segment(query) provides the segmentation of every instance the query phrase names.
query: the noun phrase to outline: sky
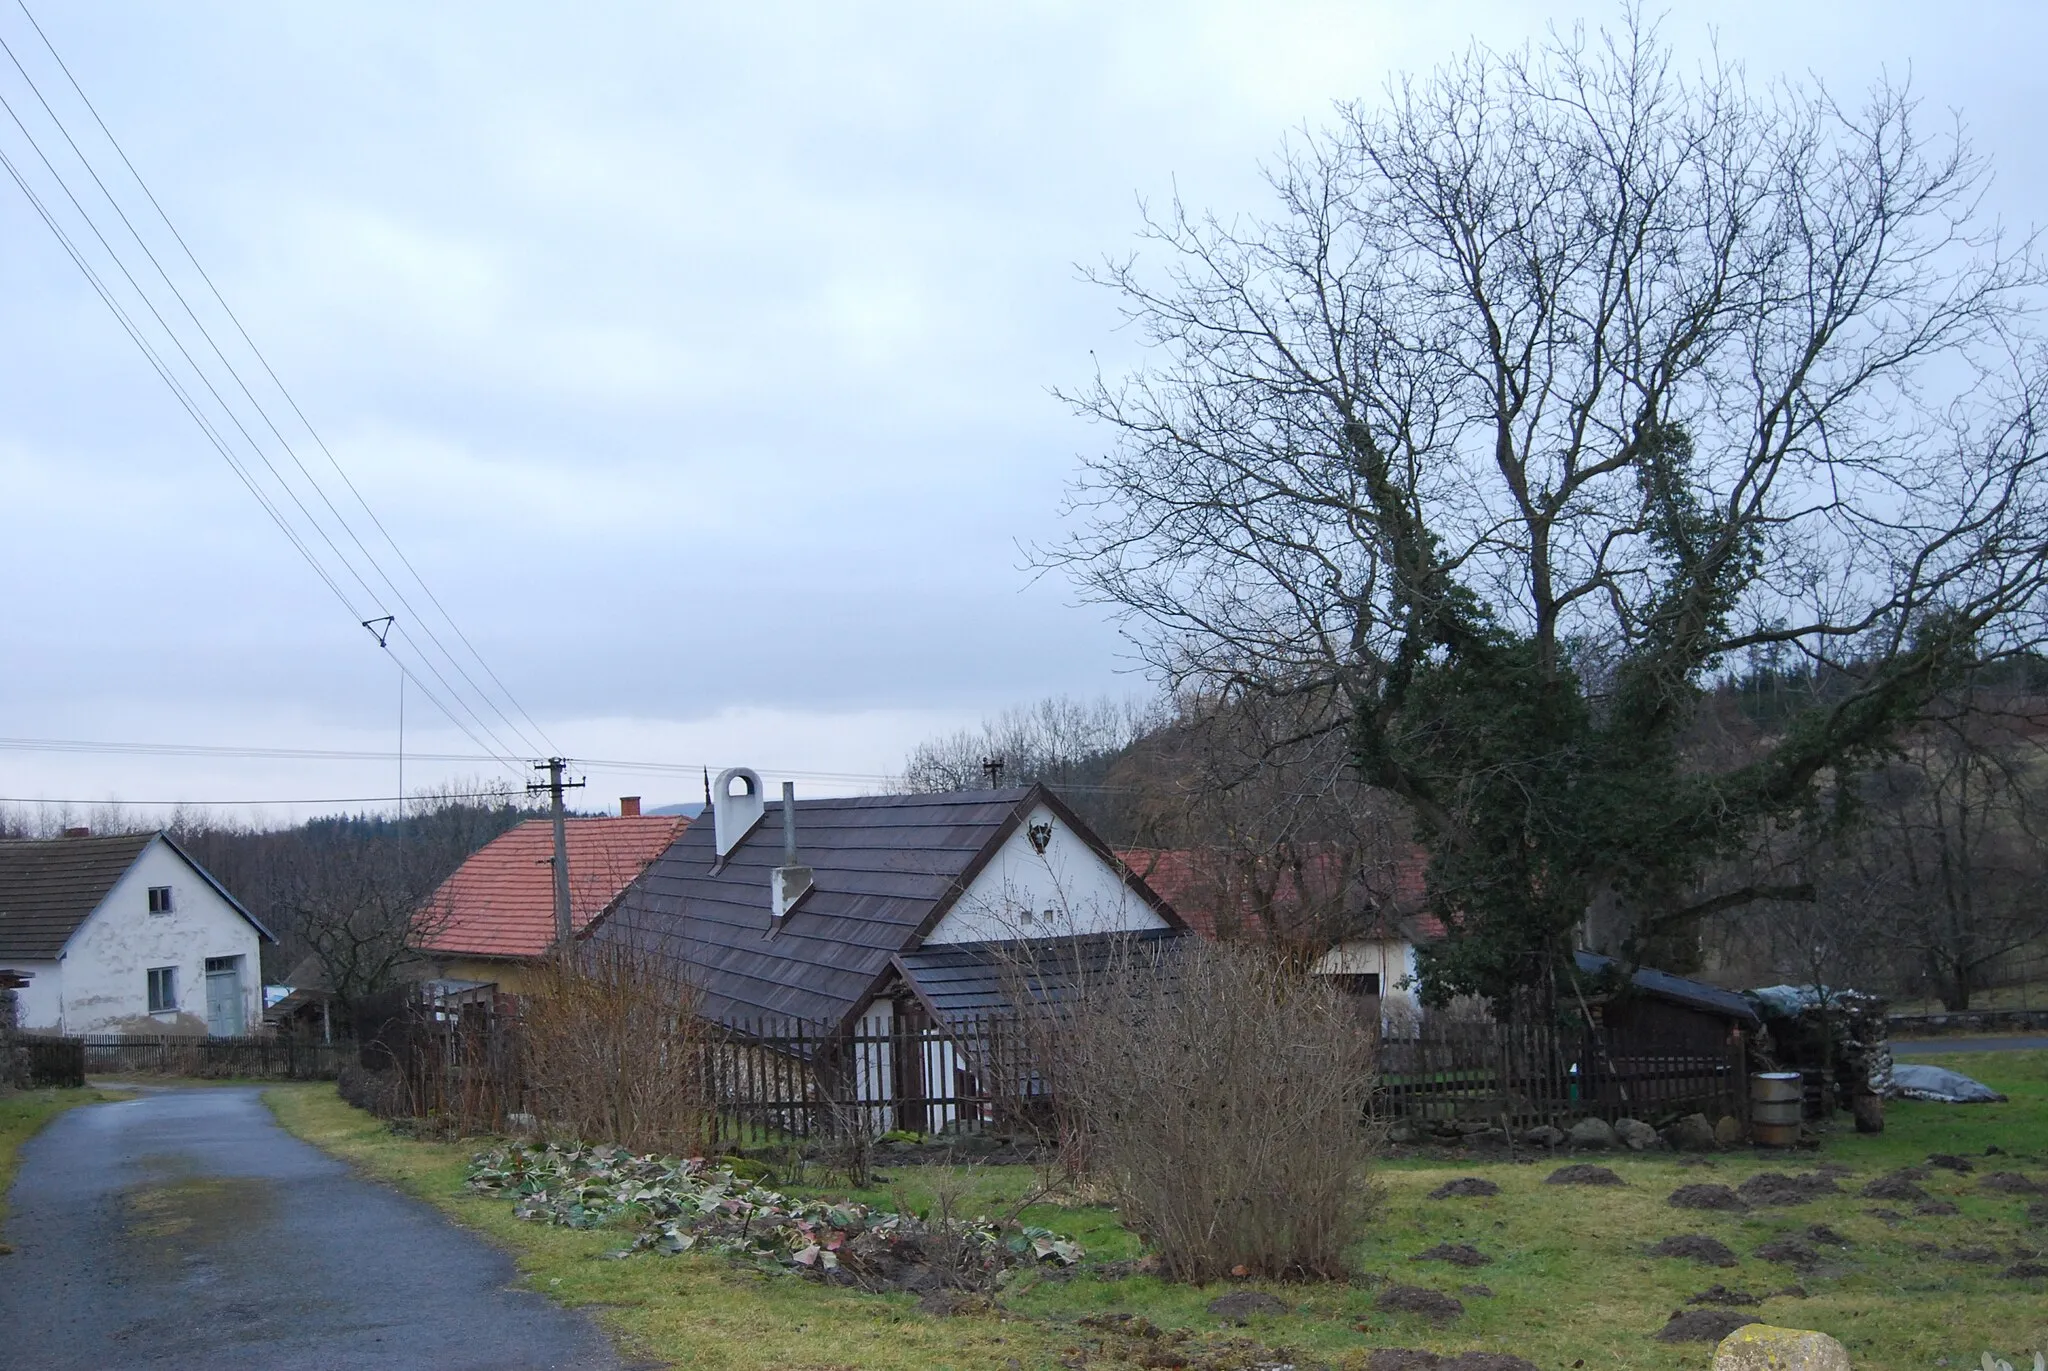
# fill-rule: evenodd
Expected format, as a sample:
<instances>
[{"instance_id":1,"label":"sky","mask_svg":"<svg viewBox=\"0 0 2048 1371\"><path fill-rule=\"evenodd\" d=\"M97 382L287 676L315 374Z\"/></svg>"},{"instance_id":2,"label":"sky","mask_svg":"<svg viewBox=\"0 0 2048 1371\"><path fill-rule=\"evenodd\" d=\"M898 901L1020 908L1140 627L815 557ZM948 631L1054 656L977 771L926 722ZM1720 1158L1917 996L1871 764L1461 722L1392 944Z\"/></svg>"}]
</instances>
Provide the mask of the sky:
<instances>
[{"instance_id":1,"label":"sky","mask_svg":"<svg viewBox=\"0 0 2048 1371\"><path fill-rule=\"evenodd\" d=\"M221 802L220 815L272 821L383 803L398 787L400 673L359 619L393 612L419 683L405 689L405 787L523 781L533 757L572 757L584 807L699 798L700 768L747 764L810 793L882 789L916 741L1046 695L1131 697L1151 689L1107 613L1029 567L1028 549L1060 537L1062 492L1105 439L1053 393L1138 360L1110 299L1080 268L1136 249L1141 203L1177 195L1228 217L1268 208L1259 170L1288 134L1478 41L1507 48L1557 24L1614 22L1615 7L1528 4L470 5L41 4L35 18L331 455L286 421L283 433L337 504L330 591L200 432L11 179L0 196L0 801ZM1663 31L1689 61L1715 43L1760 78L1814 75L1851 94L1883 72L1909 76L1932 116L1956 109L1997 168L1990 208L2017 229L2048 222L2048 153L2038 136L2048 9L2028 5L1808 4L1670 4ZM288 414L91 129L15 0L0 0L0 33L72 130L273 417ZM57 144L21 74L0 58L0 90L48 152ZM337 569L357 533L399 589ZM23 131L0 116L0 148L48 192ZM432 627L509 722L481 703L425 638ZM395 543L475 651L472 659L396 559Z\"/></svg>"}]
</instances>

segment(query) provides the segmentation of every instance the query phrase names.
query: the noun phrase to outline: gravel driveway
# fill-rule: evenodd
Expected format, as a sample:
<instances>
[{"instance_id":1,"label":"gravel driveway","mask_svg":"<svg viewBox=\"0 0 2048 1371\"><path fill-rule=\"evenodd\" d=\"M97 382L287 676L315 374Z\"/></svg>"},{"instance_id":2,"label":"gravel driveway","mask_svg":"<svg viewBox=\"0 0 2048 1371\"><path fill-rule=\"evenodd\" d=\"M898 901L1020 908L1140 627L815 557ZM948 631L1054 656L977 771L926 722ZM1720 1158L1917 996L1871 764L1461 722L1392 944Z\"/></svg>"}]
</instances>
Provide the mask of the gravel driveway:
<instances>
[{"instance_id":1,"label":"gravel driveway","mask_svg":"<svg viewBox=\"0 0 2048 1371\"><path fill-rule=\"evenodd\" d=\"M58 1371L140 1367L204 1371L377 1368L381 1371L538 1371L542 1368L617 1369L623 1365L588 1318L512 1286L512 1260L424 1205L351 1174L345 1166L279 1129L254 1088L155 1088L133 1101L82 1106L62 1114L25 1146L4 1228L16 1254L0 1257L0 1367Z\"/></svg>"}]
</instances>

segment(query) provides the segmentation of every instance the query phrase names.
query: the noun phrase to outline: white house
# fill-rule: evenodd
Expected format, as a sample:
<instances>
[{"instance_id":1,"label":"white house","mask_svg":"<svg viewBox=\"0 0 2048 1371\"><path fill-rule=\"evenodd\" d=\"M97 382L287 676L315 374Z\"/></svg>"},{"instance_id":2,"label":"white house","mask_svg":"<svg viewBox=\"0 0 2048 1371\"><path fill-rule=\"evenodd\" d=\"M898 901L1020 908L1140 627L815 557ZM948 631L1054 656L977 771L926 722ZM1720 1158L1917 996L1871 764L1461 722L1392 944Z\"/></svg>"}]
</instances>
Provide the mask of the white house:
<instances>
[{"instance_id":1,"label":"white house","mask_svg":"<svg viewBox=\"0 0 2048 1371\"><path fill-rule=\"evenodd\" d=\"M17 994L20 1026L26 1030L74 1034L246 1034L261 1017L260 945L275 939L238 901L164 833L98 837L81 833L52 840L0 842L0 967L28 978Z\"/></svg>"},{"instance_id":2,"label":"white house","mask_svg":"<svg viewBox=\"0 0 2048 1371\"><path fill-rule=\"evenodd\" d=\"M977 792L832 798L769 804L758 775L743 768L724 772L713 785L711 822L696 821L631 885L591 939L665 954L685 963L704 1017L734 1025L805 1022L817 1033L854 1041L859 1100L872 1102L878 1125L936 1132L954 1122L951 1087L969 1073L954 1041L960 1022L1002 1006L1005 976L1032 955L1063 966L1133 939L1171 938L1185 929L1179 917L1052 793L1041 786Z\"/></svg>"}]
</instances>

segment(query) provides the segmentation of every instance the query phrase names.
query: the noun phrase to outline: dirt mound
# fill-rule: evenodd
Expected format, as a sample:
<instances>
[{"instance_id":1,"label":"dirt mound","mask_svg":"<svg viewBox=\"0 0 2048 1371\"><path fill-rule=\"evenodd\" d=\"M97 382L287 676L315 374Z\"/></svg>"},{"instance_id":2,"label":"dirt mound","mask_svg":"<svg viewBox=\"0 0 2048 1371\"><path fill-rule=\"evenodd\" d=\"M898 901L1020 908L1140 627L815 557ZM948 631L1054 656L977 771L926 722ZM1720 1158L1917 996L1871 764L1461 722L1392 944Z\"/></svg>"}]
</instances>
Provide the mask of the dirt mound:
<instances>
[{"instance_id":1,"label":"dirt mound","mask_svg":"<svg viewBox=\"0 0 2048 1371\"><path fill-rule=\"evenodd\" d=\"M1762 1260L1805 1266L1818 1262L1818 1254L1812 1246L1796 1238L1784 1238L1765 1243L1756 1249L1755 1255Z\"/></svg>"},{"instance_id":2,"label":"dirt mound","mask_svg":"<svg viewBox=\"0 0 2048 1371\"><path fill-rule=\"evenodd\" d=\"M1931 1198L1914 1180L1925 1178L1925 1170L1918 1168L1905 1168L1869 1181L1859 1192L1863 1198L1924 1202Z\"/></svg>"},{"instance_id":3,"label":"dirt mound","mask_svg":"<svg viewBox=\"0 0 2048 1371\"><path fill-rule=\"evenodd\" d=\"M1648 1255L1655 1257L1686 1258L1717 1267L1735 1267L1738 1263L1737 1255L1724 1243L1708 1235L1681 1235L1666 1238L1648 1249Z\"/></svg>"},{"instance_id":4,"label":"dirt mound","mask_svg":"<svg viewBox=\"0 0 2048 1371\"><path fill-rule=\"evenodd\" d=\"M1841 1193L1832 1176L1818 1174L1792 1175L1764 1171L1751 1177L1738 1186L1737 1193L1747 1204L1763 1207L1782 1207L1803 1204L1825 1195Z\"/></svg>"},{"instance_id":5,"label":"dirt mound","mask_svg":"<svg viewBox=\"0 0 2048 1371\"><path fill-rule=\"evenodd\" d=\"M2000 1255L1996 1248L1988 1245L1975 1244L1961 1246L1950 1250L1948 1255L1951 1260L1971 1264L1991 1264L1999 1260Z\"/></svg>"},{"instance_id":6,"label":"dirt mound","mask_svg":"<svg viewBox=\"0 0 2048 1371\"><path fill-rule=\"evenodd\" d=\"M1209 1302L1206 1312L1217 1317L1240 1321L1255 1315L1283 1315L1290 1312L1290 1305L1266 1292L1246 1290L1229 1293Z\"/></svg>"},{"instance_id":7,"label":"dirt mound","mask_svg":"<svg viewBox=\"0 0 2048 1371\"><path fill-rule=\"evenodd\" d=\"M1423 1349L1379 1348L1369 1353L1366 1371L1540 1371L1532 1362L1506 1353L1474 1350L1447 1357Z\"/></svg>"},{"instance_id":8,"label":"dirt mound","mask_svg":"<svg viewBox=\"0 0 2048 1371\"><path fill-rule=\"evenodd\" d=\"M2038 1201L2029 1205L2026 1212L2027 1219L2034 1224L2048 1225L2048 1201Z\"/></svg>"},{"instance_id":9,"label":"dirt mound","mask_svg":"<svg viewBox=\"0 0 2048 1371\"><path fill-rule=\"evenodd\" d=\"M1951 1202L1943 1200L1929 1200L1915 1205L1915 1214L1924 1217L1937 1217L1954 1216L1960 1212L1958 1206Z\"/></svg>"},{"instance_id":10,"label":"dirt mound","mask_svg":"<svg viewBox=\"0 0 2048 1371\"><path fill-rule=\"evenodd\" d=\"M1956 1154L1932 1154L1926 1159L1927 1167L1945 1169L1961 1174L1966 1174L1974 1171L1974 1164L1968 1159Z\"/></svg>"},{"instance_id":11,"label":"dirt mound","mask_svg":"<svg viewBox=\"0 0 2048 1371\"><path fill-rule=\"evenodd\" d=\"M1715 1284L1707 1290L1687 1297L1686 1304L1740 1307L1758 1306L1762 1303L1761 1297L1739 1290L1732 1290L1721 1284Z\"/></svg>"},{"instance_id":12,"label":"dirt mound","mask_svg":"<svg viewBox=\"0 0 2048 1371\"><path fill-rule=\"evenodd\" d=\"M1469 1283L1460 1286L1460 1294L1467 1297L1484 1298L1492 1298L1494 1293L1490 1286L1480 1283Z\"/></svg>"},{"instance_id":13,"label":"dirt mound","mask_svg":"<svg viewBox=\"0 0 2048 1371\"><path fill-rule=\"evenodd\" d=\"M1846 1247L1850 1245L1850 1240L1824 1224L1814 1224L1807 1229L1806 1236L1809 1241L1817 1244Z\"/></svg>"},{"instance_id":14,"label":"dirt mound","mask_svg":"<svg viewBox=\"0 0 2048 1371\"><path fill-rule=\"evenodd\" d=\"M2009 1171L1999 1171L1988 1174L1978 1182L1978 1190L2011 1195L2035 1195L2048 1194L2048 1187L2044 1187L2023 1174Z\"/></svg>"},{"instance_id":15,"label":"dirt mound","mask_svg":"<svg viewBox=\"0 0 2048 1371\"><path fill-rule=\"evenodd\" d=\"M1493 1259L1476 1248L1466 1244L1443 1243L1412 1256L1411 1261L1444 1261L1460 1267L1476 1267L1490 1264Z\"/></svg>"},{"instance_id":16,"label":"dirt mound","mask_svg":"<svg viewBox=\"0 0 2048 1371\"><path fill-rule=\"evenodd\" d=\"M1702 1183L1683 1186L1669 1196L1667 1203L1674 1208L1739 1212L1748 1209L1747 1203L1732 1189L1721 1184Z\"/></svg>"},{"instance_id":17,"label":"dirt mound","mask_svg":"<svg viewBox=\"0 0 2048 1371\"><path fill-rule=\"evenodd\" d=\"M948 1289L929 1290L919 1297L916 1307L919 1312L938 1317L951 1317L990 1311L993 1302L987 1295Z\"/></svg>"},{"instance_id":18,"label":"dirt mound","mask_svg":"<svg viewBox=\"0 0 2048 1371\"><path fill-rule=\"evenodd\" d=\"M1546 1177L1545 1183L1555 1185L1621 1186L1626 1183L1612 1170L1602 1166L1581 1163L1564 1166Z\"/></svg>"},{"instance_id":19,"label":"dirt mound","mask_svg":"<svg viewBox=\"0 0 2048 1371\"><path fill-rule=\"evenodd\" d=\"M1390 1286L1380 1294L1374 1306L1383 1312L1419 1314L1438 1324L1448 1323L1464 1313L1463 1303L1456 1298L1431 1288L1396 1284Z\"/></svg>"},{"instance_id":20,"label":"dirt mound","mask_svg":"<svg viewBox=\"0 0 2048 1371\"><path fill-rule=\"evenodd\" d=\"M1656 1340L1666 1342L1697 1342L1718 1343L1737 1329L1760 1321L1753 1317L1723 1309L1700 1308L1674 1313L1663 1329L1653 1335Z\"/></svg>"},{"instance_id":21,"label":"dirt mound","mask_svg":"<svg viewBox=\"0 0 2048 1371\"><path fill-rule=\"evenodd\" d=\"M1500 1187L1490 1180L1480 1177L1463 1177L1448 1182L1429 1193L1429 1198L1436 1200L1458 1197L1488 1197L1500 1194Z\"/></svg>"},{"instance_id":22,"label":"dirt mound","mask_svg":"<svg viewBox=\"0 0 2048 1371\"><path fill-rule=\"evenodd\" d=\"M2048 1263L2035 1260L2024 1260L2016 1263L2005 1270L2002 1275L2008 1278L2019 1279L2037 1279L2048 1277Z\"/></svg>"}]
</instances>

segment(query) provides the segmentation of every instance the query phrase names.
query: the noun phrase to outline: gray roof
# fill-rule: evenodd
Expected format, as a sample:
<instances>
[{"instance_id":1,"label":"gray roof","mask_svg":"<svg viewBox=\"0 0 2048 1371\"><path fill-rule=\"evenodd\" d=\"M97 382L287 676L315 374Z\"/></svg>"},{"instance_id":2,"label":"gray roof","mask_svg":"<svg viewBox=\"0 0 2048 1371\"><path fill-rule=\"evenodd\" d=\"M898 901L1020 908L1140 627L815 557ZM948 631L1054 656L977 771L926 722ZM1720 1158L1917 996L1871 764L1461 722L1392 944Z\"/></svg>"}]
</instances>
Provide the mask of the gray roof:
<instances>
[{"instance_id":1,"label":"gray roof","mask_svg":"<svg viewBox=\"0 0 2048 1371\"><path fill-rule=\"evenodd\" d=\"M895 955L915 949L1005 840L1037 805L1044 803L1076 834L1121 870L1116 858L1055 795L1037 786L993 791L798 800L799 860L813 871L813 887L779 929L770 929L769 873L782 862L780 802L768 803L765 817L715 870L714 824L695 822L647 869L590 939L660 952L682 961L702 995L701 1014L724 1023L777 1015L841 1027L890 976ZM1125 873L1134 891L1177 925L1173 912L1137 878Z\"/></svg>"},{"instance_id":2,"label":"gray roof","mask_svg":"<svg viewBox=\"0 0 2048 1371\"><path fill-rule=\"evenodd\" d=\"M161 839L268 941L276 941L219 883L164 834L152 832L95 837L0 841L0 958L15 960L55 960L78 927L96 910L149 844Z\"/></svg>"},{"instance_id":3,"label":"gray roof","mask_svg":"<svg viewBox=\"0 0 2048 1371\"><path fill-rule=\"evenodd\" d=\"M986 943L928 944L900 955L895 962L910 987L941 1022L948 1023L1008 1011L1020 996L1038 1003L1056 1004L1068 998L1087 979L1117 969L1119 957L1144 956L1146 949L1180 936L1181 930L1169 928L1125 933L1096 934L1031 940L1005 944Z\"/></svg>"},{"instance_id":4,"label":"gray roof","mask_svg":"<svg viewBox=\"0 0 2048 1371\"><path fill-rule=\"evenodd\" d=\"M1760 1022L1755 1006L1743 994L1652 968L1642 967L1632 972L1631 983L1639 991L1707 1012L1734 1018L1753 1024ZM1615 965L1614 959L1581 950L1575 955L1579 969L1588 974L1598 974Z\"/></svg>"}]
</instances>

